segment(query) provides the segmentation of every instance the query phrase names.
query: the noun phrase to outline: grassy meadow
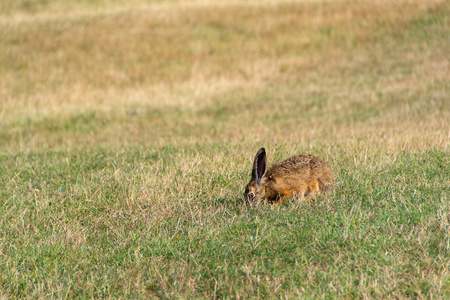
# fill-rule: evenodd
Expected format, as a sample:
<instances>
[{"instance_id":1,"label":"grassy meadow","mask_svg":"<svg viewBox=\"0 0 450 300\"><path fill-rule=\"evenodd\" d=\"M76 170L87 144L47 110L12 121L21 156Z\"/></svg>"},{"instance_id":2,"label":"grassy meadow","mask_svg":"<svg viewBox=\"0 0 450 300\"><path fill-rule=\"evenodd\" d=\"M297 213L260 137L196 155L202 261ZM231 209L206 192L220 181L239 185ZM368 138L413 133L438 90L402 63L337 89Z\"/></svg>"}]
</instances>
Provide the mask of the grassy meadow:
<instances>
[{"instance_id":1,"label":"grassy meadow","mask_svg":"<svg viewBox=\"0 0 450 300\"><path fill-rule=\"evenodd\" d=\"M66 298L243 299L253 298L448 299L450 295L450 6L449 0L320 0L316 1L108 0L103 1L35 0L0 1L0 298ZM278 207L265 206L247 207L241 203L243 189L250 177L253 156L261 146L266 147L269 163L306 151L330 163L339 183L335 193L307 201L293 199Z\"/></svg>"}]
</instances>

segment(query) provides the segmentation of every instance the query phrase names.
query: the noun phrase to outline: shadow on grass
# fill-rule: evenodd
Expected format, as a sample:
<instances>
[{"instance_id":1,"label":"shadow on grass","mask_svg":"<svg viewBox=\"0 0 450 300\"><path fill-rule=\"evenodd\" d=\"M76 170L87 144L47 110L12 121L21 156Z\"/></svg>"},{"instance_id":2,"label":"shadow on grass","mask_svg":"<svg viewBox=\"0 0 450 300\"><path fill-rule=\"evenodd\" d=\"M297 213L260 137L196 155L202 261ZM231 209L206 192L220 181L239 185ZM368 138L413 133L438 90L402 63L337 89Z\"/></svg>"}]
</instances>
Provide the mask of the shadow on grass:
<instances>
[{"instance_id":1,"label":"shadow on grass","mask_svg":"<svg viewBox=\"0 0 450 300\"><path fill-rule=\"evenodd\" d=\"M233 207L245 205L244 199L240 197L229 197L226 195L224 196L223 196L213 199L213 204L216 206L235 206Z\"/></svg>"}]
</instances>

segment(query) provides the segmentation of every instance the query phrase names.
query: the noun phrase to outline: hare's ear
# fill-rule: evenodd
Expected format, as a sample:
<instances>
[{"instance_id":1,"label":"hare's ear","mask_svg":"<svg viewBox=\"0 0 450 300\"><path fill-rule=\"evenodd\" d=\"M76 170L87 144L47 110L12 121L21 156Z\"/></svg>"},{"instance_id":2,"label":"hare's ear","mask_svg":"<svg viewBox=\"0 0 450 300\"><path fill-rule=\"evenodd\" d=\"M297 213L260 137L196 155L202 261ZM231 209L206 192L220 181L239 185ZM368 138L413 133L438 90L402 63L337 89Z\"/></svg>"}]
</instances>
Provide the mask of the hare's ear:
<instances>
[{"instance_id":1,"label":"hare's ear","mask_svg":"<svg viewBox=\"0 0 450 300\"><path fill-rule=\"evenodd\" d=\"M265 148L260 148L262 149L259 149L255 157L253 165L252 174L252 181L255 180L259 185L261 182L261 180L265 172L266 168L266 155Z\"/></svg>"}]
</instances>

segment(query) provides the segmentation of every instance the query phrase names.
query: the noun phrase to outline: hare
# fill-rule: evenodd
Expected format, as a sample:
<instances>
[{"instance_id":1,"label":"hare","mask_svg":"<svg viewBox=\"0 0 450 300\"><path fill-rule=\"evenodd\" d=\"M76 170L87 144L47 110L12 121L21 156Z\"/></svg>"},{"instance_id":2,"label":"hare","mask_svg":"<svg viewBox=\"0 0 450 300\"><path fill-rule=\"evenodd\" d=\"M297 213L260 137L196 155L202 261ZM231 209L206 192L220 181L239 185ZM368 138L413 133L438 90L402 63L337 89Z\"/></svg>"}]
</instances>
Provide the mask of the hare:
<instances>
[{"instance_id":1,"label":"hare","mask_svg":"<svg viewBox=\"0 0 450 300\"><path fill-rule=\"evenodd\" d=\"M295 155L289 158L271 165L266 172L266 153L265 148L260 148L256 154L253 165L251 179L245 188L244 195L244 201L249 204L265 200L270 203L276 203L279 205L284 198L289 198L295 196L308 198L315 197L319 194L334 190L336 183L334 174L332 168L326 163L320 159L310 154L305 154Z\"/></svg>"}]
</instances>

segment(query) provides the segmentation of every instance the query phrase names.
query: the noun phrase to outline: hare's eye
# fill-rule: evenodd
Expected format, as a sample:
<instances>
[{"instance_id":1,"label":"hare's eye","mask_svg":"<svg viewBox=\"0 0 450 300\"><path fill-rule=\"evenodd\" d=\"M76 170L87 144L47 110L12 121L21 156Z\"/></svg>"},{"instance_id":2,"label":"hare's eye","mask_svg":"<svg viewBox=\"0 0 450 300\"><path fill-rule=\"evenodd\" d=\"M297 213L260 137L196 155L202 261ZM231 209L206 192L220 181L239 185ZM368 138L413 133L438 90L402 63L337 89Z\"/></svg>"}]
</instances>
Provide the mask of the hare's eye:
<instances>
[{"instance_id":1,"label":"hare's eye","mask_svg":"<svg viewBox=\"0 0 450 300\"><path fill-rule=\"evenodd\" d=\"M255 195L252 191L250 194L249 192L249 197L254 198Z\"/></svg>"}]
</instances>

